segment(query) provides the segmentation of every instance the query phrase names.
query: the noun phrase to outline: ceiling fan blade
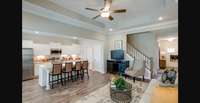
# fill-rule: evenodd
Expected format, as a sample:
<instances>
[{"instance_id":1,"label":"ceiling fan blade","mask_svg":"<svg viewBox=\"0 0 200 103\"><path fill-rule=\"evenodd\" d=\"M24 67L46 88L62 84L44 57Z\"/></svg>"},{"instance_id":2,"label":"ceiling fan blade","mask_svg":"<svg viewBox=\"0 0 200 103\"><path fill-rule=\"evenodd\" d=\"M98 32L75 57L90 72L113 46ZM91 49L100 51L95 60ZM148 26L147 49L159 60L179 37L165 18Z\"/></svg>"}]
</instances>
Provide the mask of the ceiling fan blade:
<instances>
[{"instance_id":1,"label":"ceiling fan blade","mask_svg":"<svg viewBox=\"0 0 200 103\"><path fill-rule=\"evenodd\" d=\"M121 13L126 12L126 9L121 9L117 10L113 10L112 13Z\"/></svg>"},{"instance_id":2,"label":"ceiling fan blade","mask_svg":"<svg viewBox=\"0 0 200 103\"><path fill-rule=\"evenodd\" d=\"M87 10L95 11L99 11L100 10L89 8L84 8Z\"/></svg>"},{"instance_id":3,"label":"ceiling fan blade","mask_svg":"<svg viewBox=\"0 0 200 103\"><path fill-rule=\"evenodd\" d=\"M105 9L103 8L99 9L101 10Z\"/></svg>"},{"instance_id":4,"label":"ceiling fan blade","mask_svg":"<svg viewBox=\"0 0 200 103\"><path fill-rule=\"evenodd\" d=\"M95 19L101 16L99 15L96 16L91 19Z\"/></svg>"},{"instance_id":5,"label":"ceiling fan blade","mask_svg":"<svg viewBox=\"0 0 200 103\"><path fill-rule=\"evenodd\" d=\"M114 18L110 15L108 18L108 19L112 21Z\"/></svg>"}]
</instances>

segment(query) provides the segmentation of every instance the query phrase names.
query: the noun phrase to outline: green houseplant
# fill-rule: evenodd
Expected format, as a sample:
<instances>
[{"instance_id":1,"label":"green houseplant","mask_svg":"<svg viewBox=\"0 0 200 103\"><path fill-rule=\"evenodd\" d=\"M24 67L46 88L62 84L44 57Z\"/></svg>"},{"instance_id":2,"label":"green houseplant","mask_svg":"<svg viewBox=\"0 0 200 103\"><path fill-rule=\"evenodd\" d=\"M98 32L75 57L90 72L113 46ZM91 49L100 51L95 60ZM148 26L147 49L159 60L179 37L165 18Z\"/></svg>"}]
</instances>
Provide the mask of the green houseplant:
<instances>
[{"instance_id":1,"label":"green houseplant","mask_svg":"<svg viewBox=\"0 0 200 103\"><path fill-rule=\"evenodd\" d=\"M116 86L116 88L122 90L127 89L127 84L125 80L123 79L125 78L120 77L114 81L114 83Z\"/></svg>"}]
</instances>

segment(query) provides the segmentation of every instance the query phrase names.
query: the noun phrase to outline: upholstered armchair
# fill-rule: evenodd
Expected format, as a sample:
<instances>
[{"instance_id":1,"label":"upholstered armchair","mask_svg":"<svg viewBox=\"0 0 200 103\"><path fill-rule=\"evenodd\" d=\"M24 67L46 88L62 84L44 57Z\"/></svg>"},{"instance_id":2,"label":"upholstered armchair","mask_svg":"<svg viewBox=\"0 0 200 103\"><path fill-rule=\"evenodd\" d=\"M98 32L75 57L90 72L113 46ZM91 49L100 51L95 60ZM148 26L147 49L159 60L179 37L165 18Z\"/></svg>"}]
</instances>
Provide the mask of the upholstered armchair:
<instances>
[{"instance_id":1,"label":"upholstered armchair","mask_svg":"<svg viewBox=\"0 0 200 103\"><path fill-rule=\"evenodd\" d=\"M131 68L125 70L125 74L129 76L133 77L134 83L136 78L137 77L142 76L144 81L145 67L145 61L143 60L135 60L135 61L132 66Z\"/></svg>"}]
</instances>

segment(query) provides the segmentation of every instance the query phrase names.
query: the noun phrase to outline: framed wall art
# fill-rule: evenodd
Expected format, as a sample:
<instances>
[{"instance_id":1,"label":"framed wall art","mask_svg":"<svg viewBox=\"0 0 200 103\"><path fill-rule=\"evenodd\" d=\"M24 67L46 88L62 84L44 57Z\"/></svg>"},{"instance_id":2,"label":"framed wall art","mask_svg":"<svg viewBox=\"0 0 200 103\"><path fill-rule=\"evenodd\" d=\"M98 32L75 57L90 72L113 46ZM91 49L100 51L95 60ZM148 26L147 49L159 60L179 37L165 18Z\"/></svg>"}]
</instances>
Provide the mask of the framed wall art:
<instances>
[{"instance_id":1,"label":"framed wall art","mask_svg":"<svg viewBox=\"0 0 200 103\"><path fill-rule=\"evenodd\" d=\"M115 40L114 43L114 48L117 49L123 49L123 40Z\"/></svg>"}]
</instances>

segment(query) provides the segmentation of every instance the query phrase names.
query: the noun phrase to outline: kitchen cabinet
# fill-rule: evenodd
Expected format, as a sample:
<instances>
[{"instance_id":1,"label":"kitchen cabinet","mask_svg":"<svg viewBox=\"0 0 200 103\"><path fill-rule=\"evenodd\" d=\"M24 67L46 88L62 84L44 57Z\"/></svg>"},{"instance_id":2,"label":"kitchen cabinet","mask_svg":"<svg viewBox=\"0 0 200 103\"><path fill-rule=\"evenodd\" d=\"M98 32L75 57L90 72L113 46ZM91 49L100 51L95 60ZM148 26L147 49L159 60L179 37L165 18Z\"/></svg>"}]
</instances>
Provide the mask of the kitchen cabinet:
<instances>
[{"instance_id":1,"label":"kitchen cabinet","mask_svg":"<svg viewBox=\"0 0 200 103\"><path fill-rule=\"evenodd\" d=\"M39 71L39 68L40 64L38 63L34 63L34 75L36 78L39 74L38 75Z\"/></svg>"},{"instance_id":2,"label":"kitchen cabinet","mask_svg":"<svg viewBox=\"0 0 200 103\"><path fill-rule=\"evenodd\" d=\"M34 56L45 55L50 55L50 48L49 44L34 44Z\"/></svg>"},{"instance_id":3,"label":"kitchen cabinet","mask_svg":"<svg viewBox=\"0 0 200 103\"><path fill-rule=\"evenodd\" d=\"M33 41L31 40L23 40L22 43L22 48L33 48Z\"/></svg>"},{"instance_id":4,"label":"kitchen cabinet","mask_svg":"<svg viewBox=\"0 0 200 103\"><path fill-rule=\"evenodd\" d=\"M52 49L58 49L62 48L62 47L61 43L55 42L50 42L49 45Z\"/></svg>"},{"instance_id":5,"label":"kitchen cabinet","mask_svg":"<svg viewBox=\"0 0 200 103\"><path fill-rule=\"evenodd\" d=\"M61 48L62 46L61 50L62 48L62 55L70 55L75 54L79 55L80 53L80 49L79 45L62 45Z\"/></svg>"}]
</instances>

